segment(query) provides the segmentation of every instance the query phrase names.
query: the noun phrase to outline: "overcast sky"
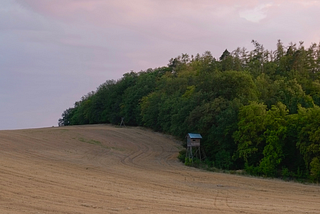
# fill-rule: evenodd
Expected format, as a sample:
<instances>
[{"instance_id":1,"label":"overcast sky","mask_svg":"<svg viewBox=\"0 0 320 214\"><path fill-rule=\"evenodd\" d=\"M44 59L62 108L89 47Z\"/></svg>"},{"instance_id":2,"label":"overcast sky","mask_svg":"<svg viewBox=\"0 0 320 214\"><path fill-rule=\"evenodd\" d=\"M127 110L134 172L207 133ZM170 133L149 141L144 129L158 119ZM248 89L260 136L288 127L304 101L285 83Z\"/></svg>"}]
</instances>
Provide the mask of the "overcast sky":
<instances>
[{"instance_id":1,"label":"overcast sky","mask_svg":"<svg viewBox=\"0 0 320 214\"><path fill-rule=\"evenodd\" d=\"M184 53L192 55L210 50L214 57L218 58L226 48L231 51L239 47L245 47L252 51L251 39L256 40L267 49L275 51L278 38L286 45L304 40L306 46L320 42L320 1L302 0L281 0L277 1L257 0L136 0L0 0L0 130L57 126L57 122L64 110L70 107L84 95L91 91L95 91L98 86L108 80L121 78L123 74L132 70L136 72L167 65L170 59Z\"/></svg>"}]
</instances>

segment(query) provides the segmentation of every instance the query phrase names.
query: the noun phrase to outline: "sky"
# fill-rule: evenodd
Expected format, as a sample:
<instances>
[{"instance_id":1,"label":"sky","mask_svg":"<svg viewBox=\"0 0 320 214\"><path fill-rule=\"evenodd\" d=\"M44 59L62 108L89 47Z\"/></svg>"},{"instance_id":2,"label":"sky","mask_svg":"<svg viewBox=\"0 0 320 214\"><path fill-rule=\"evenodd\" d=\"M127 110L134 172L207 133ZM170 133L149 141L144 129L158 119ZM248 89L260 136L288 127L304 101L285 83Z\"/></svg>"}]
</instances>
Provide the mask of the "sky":
<instances>
[{"instance_id":1,"label":"sky","mask_svg":"<svg viewBox=\"0 0 320 214\"><path fill-rule=\"evenodd\" d=\"M107 80L120 79L124 73L132 71L136 72L167 65L170 59L185 53L191 55L202 54L206 51L210 51L214 57L219 58L225 49L233 52L238 46L253 50L252 40L256 40L268 50L274 50L279 39L286 45L303 41L308 48L311 43L320 43L320 1L303 0L280 0L276 1L260 0L137 0L130 1L126 0L0 0L0 130L35 128L56 126L63 111L71 107L87 93L93 91Z\"/></svg>"}]
</instances>

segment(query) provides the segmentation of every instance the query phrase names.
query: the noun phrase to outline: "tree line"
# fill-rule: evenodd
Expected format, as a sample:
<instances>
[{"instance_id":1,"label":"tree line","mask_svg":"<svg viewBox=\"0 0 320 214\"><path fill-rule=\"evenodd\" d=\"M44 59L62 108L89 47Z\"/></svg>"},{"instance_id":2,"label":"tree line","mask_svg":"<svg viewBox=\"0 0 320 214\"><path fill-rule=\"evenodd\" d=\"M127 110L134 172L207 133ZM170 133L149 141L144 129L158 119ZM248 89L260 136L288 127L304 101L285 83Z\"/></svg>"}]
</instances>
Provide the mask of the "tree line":
<instances>
[{"instance_id":1,"label":"tree line","mask_svg":"<svg viewBox=\"0 0 320 214\"><path fill-rule=\"evenodd\" d=\"M105 123L119 124L122 117L127 125L147 127L182 138L189 132L201 133L203 137L201 144L205 151L207 158L206 162L215 167L223 169L244 169L248 172L255 175L275 177L287 177L320 181L320 55L320 45L313 44L306 48L302 42L296 44L292 43L285 47L279 39L275 51L269 51L256 41L252 41L254 48L250 52L244 48L238 48L231 52L225 50L219 58L214 58L209 51L195 56L184 54L170 60L167 66L147 70L136 73L132 72L126 73L120 80L109 80L99 86L96 91L89 93L76 102L73 107L66 109L59 120L59 126Z\"/></svg>"}]
</instances>

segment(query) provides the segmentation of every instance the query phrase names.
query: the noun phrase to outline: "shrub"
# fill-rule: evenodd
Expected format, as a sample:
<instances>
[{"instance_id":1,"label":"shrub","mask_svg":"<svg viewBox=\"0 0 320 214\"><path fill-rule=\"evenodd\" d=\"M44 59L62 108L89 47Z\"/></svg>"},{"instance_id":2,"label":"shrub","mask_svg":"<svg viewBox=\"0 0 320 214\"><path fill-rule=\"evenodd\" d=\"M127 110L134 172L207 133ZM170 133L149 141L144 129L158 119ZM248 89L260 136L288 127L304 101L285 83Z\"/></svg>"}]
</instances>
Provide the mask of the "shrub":
<instances>
[{"instance_id":1,"label":"shrub","mask_svg":"<svg viewBox=\"0 0 320 214\"><path fill-rule=\"evenodd\" d=\"M316 157L314 158L313 158L310 164L310 173L311 179L315 182L319 182L320 178L320 162L318 158Z\"/></svg>"},{"instance_id":2,"label":"shrub","mask_svg":"<svg viewBox=\"0 0 320 214\"><path fill-rule=\"evenodd\" d=\"M184 149L180 151L178 157L178 158L181 162L185 163L186 155L186 150Z\"/></svg>"}]
</instances>

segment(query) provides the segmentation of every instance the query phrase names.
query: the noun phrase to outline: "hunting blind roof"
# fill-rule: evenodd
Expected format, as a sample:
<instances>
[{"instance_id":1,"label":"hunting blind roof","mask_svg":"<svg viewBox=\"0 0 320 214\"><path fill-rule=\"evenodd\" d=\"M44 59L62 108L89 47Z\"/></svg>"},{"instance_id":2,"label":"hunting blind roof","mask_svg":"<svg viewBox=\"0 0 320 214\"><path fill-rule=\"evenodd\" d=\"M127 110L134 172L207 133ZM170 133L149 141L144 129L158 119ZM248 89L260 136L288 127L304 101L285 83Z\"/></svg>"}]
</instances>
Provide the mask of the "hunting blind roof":
<instances>
[{"instance_id":1,"label":"hunting blind roof","mask_svg":"<svg viewBox=\"0 0 320 214\"><path fill-rule=\"evenodd\" d=\"M187 136L191 139L202 139L202 136L200 134L192 133L188 133L188 135Z\"/></svg>"}]
</instances>

